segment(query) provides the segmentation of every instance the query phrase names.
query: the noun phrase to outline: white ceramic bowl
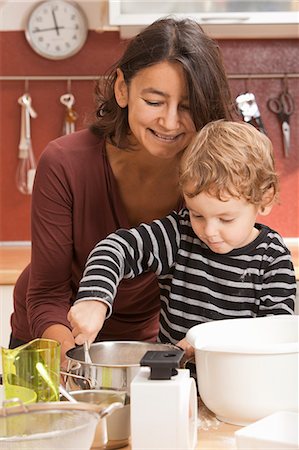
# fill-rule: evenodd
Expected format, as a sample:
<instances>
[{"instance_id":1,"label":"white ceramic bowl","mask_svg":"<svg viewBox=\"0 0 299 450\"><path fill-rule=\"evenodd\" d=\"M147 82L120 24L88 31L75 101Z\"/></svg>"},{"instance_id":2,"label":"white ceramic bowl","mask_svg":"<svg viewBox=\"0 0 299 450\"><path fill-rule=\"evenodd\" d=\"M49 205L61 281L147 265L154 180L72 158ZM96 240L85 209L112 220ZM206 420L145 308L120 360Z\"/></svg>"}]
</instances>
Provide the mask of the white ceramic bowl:
<instances>
[{"instance_id":1,"label":"white ceramic bowl","mask_svg":"<svg viewBox=\"0 0 299 450\"><path fill-rule=\"evenodd\" d=\"M190 329L186 336L187 340L195 349L195 355L198 387L201 398L207 407L222 421L243 426L258 420L277 411L298 411L298 360L299 346L298 339L299 317L284 315L259 318L219 320L198 325Z\"/></svg>"}]
</instances>

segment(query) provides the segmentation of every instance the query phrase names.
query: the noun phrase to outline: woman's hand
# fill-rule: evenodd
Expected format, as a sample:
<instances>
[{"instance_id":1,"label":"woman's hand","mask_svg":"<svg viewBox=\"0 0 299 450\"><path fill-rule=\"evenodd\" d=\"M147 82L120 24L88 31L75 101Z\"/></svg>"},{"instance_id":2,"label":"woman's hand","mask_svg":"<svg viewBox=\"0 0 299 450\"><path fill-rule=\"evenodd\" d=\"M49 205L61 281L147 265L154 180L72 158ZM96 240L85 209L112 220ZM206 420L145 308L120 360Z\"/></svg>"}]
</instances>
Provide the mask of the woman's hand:
<instances>
[{"instance_id":1,"label":"woman's hand","mask_svg":"<svg viewBox=\"0 0 299 450\"><path fill-rule=\"evenodd\" d=\"M83 345L83 343L87 341L89 345L94 341L98 333L101 329L105 320L108 306L105 302L94 300L84 300L73 305L70 310L67 317L69 321L72 328L72 334L75 339L75 343L79 345Z\"/></svg>"},{"instance_id":2,"label":"woman's hand","mask_svg":"<svg viewBox=\"0 0 299 450\"><path fill-rule=\"evenodd\" d=\"M48 339L52 339L58 341L61 345L61 370L65 370L67 366L66 352L72 348L75 347L75 343L74 338L69 328L68 328L61 324L54 324L47 328L43 333L42 338Z\"/></svg>"}]
</instances>

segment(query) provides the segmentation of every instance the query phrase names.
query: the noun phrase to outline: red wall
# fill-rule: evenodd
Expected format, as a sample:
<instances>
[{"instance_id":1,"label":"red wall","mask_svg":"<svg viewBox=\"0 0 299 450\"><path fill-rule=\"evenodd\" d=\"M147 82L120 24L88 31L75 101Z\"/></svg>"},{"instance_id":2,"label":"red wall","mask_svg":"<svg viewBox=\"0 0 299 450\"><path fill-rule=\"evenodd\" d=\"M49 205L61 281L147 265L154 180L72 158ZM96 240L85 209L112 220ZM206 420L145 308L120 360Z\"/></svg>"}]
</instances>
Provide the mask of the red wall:
<instances>
[{"instance_id":1,"label":"red wall","mask_svg":"<svg viewBox=\"0 0 299 450\"><path fill-rule=\"evenodd\" d=\"M295 98L297 107L291 119L291 152L288 160L283 157L282 137L279 122L275 115L267 110L266 102L269 96L276 96L280 91L282 83L280 79L264 79L230 80L233 96L248 90L255 94L267 132L274 145L276 161L281 181L281 205L276 205L270 216L263 220L286 237L299 236L299 204L298 200L299 188L298 109L299 101L298 78L288 80L289 90ZM101 75L122 53L126 42L120 40L117 32L98 33L90 31L86 45L78 54L66 60L58 61L49 61L34 53L25 40L24 32L0 32L1 64L0 75L28 76L33 75ZM0 81L1 102L0 117L1 142L0 153L0 206L0 240L30 240L30 196L25 196L18 192L15 181L20 130L20 107L16 101L24 93L25 85L24 81ZM298 40L219 40L228 74L265 73L299 73L299 53ZM39 116L31 121L31 126L33 149L37 160L48 141L61 135L65 110L59 100L60 96L67 92L67 81L29 81L29 92L32 98L32 104ZM79 115L76 125L77 129L84 127L84 122L93 111L93 81L72 81L71 87L76 100L75 109Z\"/></svg>"}]
</instances>

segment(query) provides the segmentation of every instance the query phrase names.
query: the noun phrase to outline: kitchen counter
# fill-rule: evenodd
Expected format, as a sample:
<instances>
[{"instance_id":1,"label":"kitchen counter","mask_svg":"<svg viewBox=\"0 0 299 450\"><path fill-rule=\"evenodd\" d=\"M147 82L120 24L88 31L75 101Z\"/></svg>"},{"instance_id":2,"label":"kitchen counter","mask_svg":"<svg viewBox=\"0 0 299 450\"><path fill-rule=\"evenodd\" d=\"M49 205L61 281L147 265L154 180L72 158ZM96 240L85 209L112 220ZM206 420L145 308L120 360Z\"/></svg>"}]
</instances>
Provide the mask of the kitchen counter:
<instances>
[{"instance_id":1,"label":"kitchen counter","mask_svg":"<svg viewBox=\"0 0 299 450\"><path fill-rule=\"evenodd\" d=\"M31 245L25 246L0 246L0 285L13 285L22 271L30 261L31 249ZM296 273L296 279L299 280L299 244L297 245L288 245L291 252L294 265Z\"/></svg>"},{"instance_id":2,"label":"kitchen counter","mask_svg":"<svg viewBox=\"0 0 299 450\"><path fill-rule=\"evenodd\" d=\"M234 434L234 432L241 428L241 427L221 422L216 429L210 428L208 430L198 429L198 442L195 450L237 450ZM123 450L132 450L130 445L123 448Z\"/></svg>"},{"instance_id":3,"label":"kitchen counter","mask_svg":"<svg viewBox=\"0 0 299 450\"><path fill-rule=\"evenodd\" d=\"M242 428L241 426L233 425L219 421L216 417L214 413L209 410L199 398L198 401L198 433L197 431L198 441L195 450L237 450L234 432ZM129 445L122 450L131 450L131 446Z\"/></svg>"},{"instance_id":4,"label":"kitchen counter","mask_svg":"<svg viewBox=\"0 0 299 450\"><path fill-rule=\"evenodd\" d=\"M1 246L0 244L0 285L14 285L17 279L23 270L30 261L31 253L31 245L21 245Z\"/></svg>"},{"instance_id":5,"label":"kitchen counter","mask_svg":"<svg viewBox=\"0 0 299 450\"><path fill-rule=\"evenodd\" d=\"M198 443L196 449L201 450L214 449L220 450L224 449L228 450L237 448L235 441L234 432L241 428L240 427L224 423L221 423L217 429L203 430L198 430Z\"/></svg>"},{"instance_id":6,"label":"kitchen counter","mask_svg":"<svg viewBox=\"0 0 299 450\"><path fill-rule=\"evenodd\" d=\"M205 430L200 428L198 431L198 441L196 446L196 450L237 450L234 434L234 432L241 428L241 427L217 421L214 415L209 410L210 424L209 429ZM2 403L3 397L3 386L0 386L0 406ZM122 450L131 450L131 446L122 447ZM211 424L215 425L216 429L212 428ZM203 407L206 412L205 405Z\"/></svg>"}]
</instances>

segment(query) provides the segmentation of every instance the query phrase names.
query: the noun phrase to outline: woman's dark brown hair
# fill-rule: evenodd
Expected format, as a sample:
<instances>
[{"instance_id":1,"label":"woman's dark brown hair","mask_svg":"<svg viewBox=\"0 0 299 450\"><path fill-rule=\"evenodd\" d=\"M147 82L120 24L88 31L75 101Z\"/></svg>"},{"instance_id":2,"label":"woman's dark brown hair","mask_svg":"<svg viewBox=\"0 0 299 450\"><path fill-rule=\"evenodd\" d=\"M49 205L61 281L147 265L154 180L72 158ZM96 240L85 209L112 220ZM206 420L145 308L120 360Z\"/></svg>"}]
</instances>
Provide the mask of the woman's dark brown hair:
<instances>
[{"instance_id":1,"label":"woman's dark brown hair","mask_svg":"<svg viewBox=\"0 0 299 450\"><path fill-rule=\"evenodd\" d=\"M116 69L121 68L128 87L131 81L139 71L162 61L179 62L182 66L186 76L191 114L197 130L201 129L208 122L219 119L231 119L231 96L220 51L216 42L206 35L199 24L189 19L178 20L171 18L165 18L156 21L146 28L130 41L123 55L117 63L113 66L105 79L104 83L99 81L96 86L97 119L91 127L92 131L107 137L116 145L121 148L127 147L126 137L129 133L128 116L127 108L119 108L114 95L114 85L116 78Z\"/></svg>"}]
</instances>

